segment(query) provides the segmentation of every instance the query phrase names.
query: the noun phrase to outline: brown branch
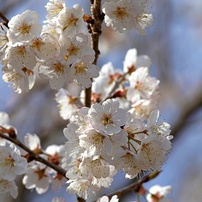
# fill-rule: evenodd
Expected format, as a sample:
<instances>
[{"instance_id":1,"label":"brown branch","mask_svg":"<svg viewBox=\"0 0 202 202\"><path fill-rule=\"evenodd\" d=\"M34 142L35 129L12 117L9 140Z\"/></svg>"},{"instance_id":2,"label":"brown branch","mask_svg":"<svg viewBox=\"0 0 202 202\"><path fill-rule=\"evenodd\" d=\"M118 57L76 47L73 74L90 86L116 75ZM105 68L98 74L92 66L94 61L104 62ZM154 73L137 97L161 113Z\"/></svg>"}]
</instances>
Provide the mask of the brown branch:
<instances>
[{"instance_id":1,"label":"brown branch","mask_svg":"<svg viewBox=\"0 0 202 202\"><path fill-rule=\"evenodd\" d=\"M138 192L142 186L142 184L147 182L157 177L160 173L160 171L156 171L154 172L149 174L145 176L137 182L130 184L130 185L123 188L108 195L107 196L111 199L114 195L118 195L116 196L120 197L127 193L132 191L138 193Z\"/></svg>"},{"instance_id":2,"label":"brown branch","mask_svg":"<svg viewBox=\"0 0 202 202\"><path fill-rule=\"evenodd\" d=\"M99 38L102 32L101 30L102 26L103 18L104 20L104 15L101 11L101 0L93 0L95 1L91 1L91 11L93 23L88 25L89 27L90 25L90 33L89 31L91 38L91 46L95 53L95 57L93 63L93 64L97 64L97 61L100 53L99 48ZM90 107L91 105L91 87L85 90L85 106Z\"/></svg>"},{"instance_id":3,"label":"brown branch","mask_svg":"<svg viewBox=\"0 0 202 202\"><path fill-rule=\"evenodd\" d=\"M0 17L7 25L9 21L5 16L6 15L2 15L4 14L0 11Z\"/></svg>"},{"instance_id":4,"label":"brown branch","mask_svg":"<svg viewBox=\"0 0 202 202\"><path fill-rule=\"evenodd\" d=\"M65 170L62 168L56 165L51 163L42 157L31 150L26 146L19 140L17 138L13 138L8 136L3 133L0 132L0 137L6 139L11 142L18 146L30 154L33 160L35 160L44 164L58 172L58 173L62 175L66 178L67 178L66 175L66 170Z\"/></svg>"}]
</instances>

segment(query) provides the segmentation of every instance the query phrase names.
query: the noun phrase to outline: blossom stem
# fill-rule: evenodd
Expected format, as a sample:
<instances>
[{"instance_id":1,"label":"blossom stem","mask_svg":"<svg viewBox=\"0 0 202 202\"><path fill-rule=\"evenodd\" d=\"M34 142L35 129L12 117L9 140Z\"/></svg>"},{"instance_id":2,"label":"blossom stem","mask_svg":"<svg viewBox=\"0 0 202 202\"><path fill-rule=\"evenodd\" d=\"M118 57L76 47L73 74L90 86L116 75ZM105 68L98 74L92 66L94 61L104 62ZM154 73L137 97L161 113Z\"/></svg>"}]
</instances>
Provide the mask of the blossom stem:
<instances>
[{"instance_id":1,"label":"blossom stem","mask_svg":"<svg viewBox=\"0 0 202 202\"><path fill-rule=\"evenodd\" d=\"M56 165L48 161L42 157L31 150L20 141L19 139L10 137L0 132L0 137L6 139L11 142L18 146L27 152L31 155L33 159L44 164L58 172L58 173L62 175L66 178L67 178L66 175L66 170L65 170L59 166Z\"/></svg>"}]
</instances>

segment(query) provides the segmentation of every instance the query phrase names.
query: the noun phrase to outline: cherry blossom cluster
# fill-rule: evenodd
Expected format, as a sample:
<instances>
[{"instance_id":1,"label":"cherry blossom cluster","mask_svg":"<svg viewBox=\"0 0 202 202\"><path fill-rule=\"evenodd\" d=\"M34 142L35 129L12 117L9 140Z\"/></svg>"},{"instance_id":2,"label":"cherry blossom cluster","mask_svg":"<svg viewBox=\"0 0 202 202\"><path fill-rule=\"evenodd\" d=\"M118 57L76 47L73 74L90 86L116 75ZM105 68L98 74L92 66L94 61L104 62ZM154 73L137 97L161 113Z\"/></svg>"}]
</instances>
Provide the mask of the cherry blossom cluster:
<instances>
[{"instance_id":1,"label":"cherry blossom cluster","mask_svg":"<svg viewBox=\"0 0 202 202\"><path fill-rule=\"evenodd\" d=\"M12 85L15 91L19 93L28 91L34 86L35 78L38 74L43 78L48 78L51 88L58 90L68 83L76 82L84 88L90 88L92 79L98 77L99 73L98 67L93 64L94 58L94 52L90 46L89 34L87 34L87 30L83 19L84 11L80 5L76 4L71 8L66 7L64 0L51 0L46 4L47 14L45 24L42 26L39 22L39 16L37 12L28 10L11 18L7 26L2 25L0 29L0 59L3 65L3 80ZM128 29L136 28L139 33L144 33L145 28L152 24L152 15L148 13L149 3L145 0L122 0L114 2L113 0L103 1L102 10L105 17L106 26L111 26L116 30L122 32Z\"/></svg>"},{"instance_id":2,"label":"cherry blossom cluster","mask_svg":"<svg viewBox=\"0 0 202 202\"><path fill-rule=\"evenodd\" d=\"M145 34L145 28L152 25L153 21L153 18L151 13L149 13L149 10L151 6L149 2L149 0L114 0L104 0L103 2L102 9L105 15L105 22L107 26L111 26L115 31L123 32L126 30L134 29L135 28L139 34Z\"/></svg>"},{"instance_id":3,"label":"cherry blossom cluster","mask_svg":"<svg viewBox=\"0 0 202 202\"><path fill-rule=\"evenodd\" d=\"M98 51L91 49L92 37L100 34L93 29L94 17L93 11L91 16L85 15L82 7L76 3L71 9L67 7L64 0L49 0L46 6L47 14L43 26L39 22L39 16L37 12L28 10L11 18L8 23L0 26L0 59L3 65L3 80L11 84L16 92L20 93L29 91L34 85L36 78L48 79L51 88L57 90L56 99L61 117L69 122L63 132L68 141L63 145L50 145L43 151L38 135L27 133L24 138L24 145L15 143L26 151L20 151L12 142L17 138L13 135L10 141L0 138L0 194L9 193L15 199L18 194L17 187L14 181L17 175L25 174L22 181L27 189L35 189L38 194L46 193L51 183L54 190L67 183L67 191L84 199L89 199L103 187L108 188L111 184L116 173L120 170L124 172L126 178L132 179L145 172L156 170L160 171L171 149L170 125L165 122L158 121L159 117L158 102L160 81L150 75L151 59L145 55L138 56L136 49L131 49L126 53L122 69L117 69L110 62L102 66L100 70L96 64ZM111 26L116 31L122 32L135 28L139 34L145 34L145 29L152 24L153 18L149 10L151 6L148 0L103 0L100 5L100 20L105 22L107 26ZM8 114L1 112L0 117L0 134L9 135L10 128L17 135L17 130L10 125ZM153 201L153 197L160 199L168 192L166 188L157 187L150 191L147 197L147 201ZM84 103L85 89L91 87L92 91L90 95L92 106L86 107ZM101 197L97 202L104 202L108 201L115 202L119 200L116 195L110 199L106 196ZM53 202L65 200L62 198L53 198ZM59 171L53 166L58 166L61 170Z\"/></svg>"},{"instance_id":4,"label":"cherry blossom cluster","mask_svg":"<svg viewBox=\"0 0 202 202\"><path fill-rule=\"evenodd\" d=\"M93 193L95 193L102 187L108 188L111 184L114 176L118 170L123 170L126 174L126 178L132 179L145 171L160 170L167 157L171 147L170 125L165 122L158 122L159 113L157 109L151 113L147 120L142 119L120 107L118 99L108 99L101 104L97 103L93 104L91 108L83 107L75 115L71 117L70 122L64 130L64 135L68 140L65 145L65 156L63 159L63 166L67 171L66 175L69 179L68 181L69 185L67 189L70 193L75 193L81 197L86 199Z\"/></svg>"},{"instance_id":5,"label":"cherry blossom cluster","mask_svg":"<svg viewBox=\"0 0 202 202\"><path fill-rule=\"evenodd\" d=\"M38 194L42 194L44 193L48 190L50 185L52 185L52 190L56 191L59 188L63 186L66 181L66 180L61 174L50 168L45 164L34 160L31 160L28 164L28 165L24 173L24 176L22 181L26 188L31 190L35 189ZM26 146L32 150L32 151L46 159L50 162L56 165L60 166L64 151L63 150L64 145L52 145L48 146L44 151L41 147L40 141L39 137L35 134L30 134L28 132L24 138L24 142ZM29 161L29 157L30 158L28 154L26 156Z\"/></svg>"},{"instance_id":6,"label":"cherry blossom cluster","mask_svg":"<svg viewBox=\"0 0 202 202\"><path fill-rule=\"evenodd\" d=\"M40 26L38 14L34 11L27 10L21 14L12 17L8 24L8 28L2 25L0 34L1 44L1 60L4 66L3 69L3 80L12 84L17 93L26 92L33 87L35 81L35 77L38 73L43 78L48 78L51 88L58 90L66 84L76 82L83 87L87 88L91 86L91 79L96 77L99 75L97 66L93 64L94 56L94 52L90 46L89 35L83 33L84 25L85 25L83 19L84 12L80 5L76 4L71 8L66 7L64 1L51 1L46 4L48 14L44 25Z\"/></svg>"},{"instance_id":7,"label":"cherry blossom cluster","mask_svg":"<svg viewBox=\"0 0 202 202\"><path fill-rule=\"evenodd\" d=\"M102 66L99 77L95 79L92 83L92 95L91 97L92 103L102 102L109 98L114 98L118 99L121 107L129 111L133 114L139 118L143 119L147 119L152 111L158 108L159 88L159 80L158 80L150 75L149 70L151 65L151 61L149 57L145 55L137 56L137 49L130 49L126 54L123 64L123 70L115 68L112 63L108 63ZM83 93L82 89L77 86L73 85L69 85L67 89L61 88L56 95L56 100L58 104L61 117L66 120L70 118L78 109L84 106L83 101Z\"/></svg>"},{"instance_id":8,"label":"cherry blossom cluster","mask_svg":"<svg viewBox=\"0 0 202 202\"><path fill-rule=\"evenodd\" d=\"M38 161L34 160L32 154L28 153L23 150L21 151L12 143L6 139L0 138L0 195L9 192L12 197L16 198L18 194L18 188L15 183L14 178L15 180L16 175L24 175L22 182L27 189L36 189L37 194L44 194L48 189L50 184L52 185L52 189L56 190L62 186L63 186L66 180L62 174L57 172L56 170L52 169L45 164ZM64 149L64 145L52 145L48 146L45 150L42 149L39 137L35 134L31 134L27 133L24 138L24 145L37 155L39 155L45 159L49 162L55 165L61 166L62 162L62 158L64 154L63 147ZM0 132L6 134L12 128L15 132L13 133L17 134L17 130L10 125L10 121L8 115L4 112L0 112Z\"/></svg>"}]
</instances>

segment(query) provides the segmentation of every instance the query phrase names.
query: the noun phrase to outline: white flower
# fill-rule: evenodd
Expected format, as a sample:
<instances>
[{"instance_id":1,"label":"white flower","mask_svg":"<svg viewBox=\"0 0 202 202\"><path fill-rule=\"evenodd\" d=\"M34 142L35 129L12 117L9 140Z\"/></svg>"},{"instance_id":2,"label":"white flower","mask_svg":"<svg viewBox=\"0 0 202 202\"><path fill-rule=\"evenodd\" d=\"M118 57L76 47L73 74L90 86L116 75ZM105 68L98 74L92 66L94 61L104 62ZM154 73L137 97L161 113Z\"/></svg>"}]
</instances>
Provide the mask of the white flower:
<instances>
[{"instance_id":1,"label":"white flower","mask_svg":"<svg viewBox=\"0 0 202 202\"><path fill-rule=\"evenodd\" d=\"M64 145L49 145L46 149L45 151L48 156L48 161L56 165L60 165L61 163L62 158L64 154ZM51 169L51 171L49 171L55 173L55 171Z\"/></svg>"},{"instance_id":2,"label":"white flower","mask_svg":"<svg viewBox=\"0 0 202 202\"><path fill-rule=\"evenodd\" d=\"M89 55L85 56L84 56L80 59L79 59L73 64L72 65L70 69L70 77L71 81L75 81L80 85L85 88L89 88L90 87L92 83L91 79L99 76L99 69L97 65L92 64L93 60L94 57Z\"/></svg>"},{"instance_id":3,"label":"white flower","mask_svg":"<svg viewBox=\"0 0 202 202\"><path fill-rule=\"evenodd\" d=\"M5 194L9 192L11 196L15 199L17 198L18 194L18 188L15 183L15 181L9 181L4 179L0 179L0 195L3 194Z\"/></svg>"},{"instance_id":4,"label":"white flower","mask_svg":"<svg viewBox=\"0 0 202 202\"><path fill-rule=\"evenodd\" d=\"M117 31L122 32L127 29L131 29L133 28L134 18L134 2L133 2L130 0L121 0L116 2L112 1L104 3L102 9L103 7L103 11L105 14L105 22L107 26L112 26L114 30L119 30Z\"/></svg>"},{"instance_id":5,"label":"white flower","mask_svg":"<svg viewBox=\"0 0 202 202\"><path fill-rule=\"evenodd\" d=\"M0 146L0 178L3 179L11 181L15 179L16 175L20 175L23 174L26 168L27 164L27 160L20 155L20 150L15 147L15 145L10 143L9 145L5 146Z\"/></svg>"},{"instance_id":6,"label":"white flower","mask_svg":"<svg viewBox=\"0 0 202 202\"><path fill-rule=\"evenodd\" d=\"M166 161L167 155L168 152L160 138L146 137L148 138L143 139L143 140L140 147L138 151L138 155L139 161L142 166L142 169L145 170L151 170L153 169L160 170L164 162Z\"/></svg>"},{"instance_id":7,"label":"white flower","mask_svg":"<svg viewBox=\"0 0 202 202\"><path fill-rule=\"evenodd\" d=\"M58 104L60 115L64 120L70 119L72 115L76 112L79 106L79 104L82 105L79 102L78 97L71 96L69 92L62 88L63 89L60 89L56 95L56 100Z\"/></svg>"},{"instance_id":8,"label":"white flower","mask_svg":"<svg viewBox=\"0 0 202 202\"><path fill-rule=\"evenodd\" d=\"M24 68L22 73L15 72L13 69L9 69L8 67L3 67L2 69L3 73L3 77L2 77L4 81L11 84L15 91L15 92L19 93L26 92L32 88L35 82L35 76L33 72L34 71L29 70L25 68Z\"/></svg>"},{"instance_id":9,"label":"white flower","mask_svg":"<svg viewBox=\"0 0 202 202\"><path fill-rule=\"evenodd\" d=\"M1 126L7 129L13 128L14 127L10 125L10 120L8 114L4 112L0 112L0 129L1 127ZM6 144L7 140L3 138L0 138L0 145L2 145L2 146ZM17 134L17 131L16 132Z\"/></svg>"},{"instance_id":10,"label":"white flower","mask_svg":"<svg viewBox=\"0 0 202 202\"><path fill-rule=\"evenodd\" d=\"M98 159L93 160L89 158L85 158L81 163L79 167L80 167L81 173L84 174L88 175L88 173L92 173L92 175L96 178L106 178L110 176L110 167L109 163L105 160L101 158L96 158Z\"/></svg>"},{"instance_id":11,"label":"white flower","mask_svg":"<svg viewBox=\"0 0 202 202\"><path fill-rule=\"evenodd\" d=\"M108 196L103 196L96 201L97 202L118 202L119 200L117 196L118 195L114 195L114 197L113 195L111 199L108 198Z\"/></svg>"},{"instance_id":12,"label":"white flower","mask_svg":"<svg viewBox=\"0 0 202 202\"><path fill-rule=\"evenodd\" d=\"M115 2L113 1L108 1L103 4L102 9L105 15L105 22L107 26L112 26L113 29L122 32L129 29L136 28L137 31L141 34L145 34L144 29L147 27L152 25L152 23L153 19L151 14L148 14L148 8L149 8L147 0L135 0L137 1L131 0L120 0Z\"/></svg>"},{"instance_id":13,"label":"white flower","mask_svg":"<svg viewBox=\"0 0 202 202\"><path fill-rule=\"evenodd\" d=\"M172 187L170 186L165 186L156 185L152 186L149 190L149 193L146 198L148 202L172 202L166 197L171 191Z\"/></svg>"},{"instance_id":14,"label":"white flower","mask_svg":"<svg viewBox=\"0 0 202 202\"><path fill-rule=\"evenodd\" d=\"M43 63L44 64L39 67L39 73L42 78L48 78L49 80L50 87L53 89L57 89L58 90L64 86L64 84L68 84L70 79L69 80L70 74L70 64L64 60L59 57L57 58L50 59Z\"/></svg>"},{"instance_id":15,"label":"white flower","mask_svg":"<svg viewBox=\"0 0 202 202\"><path fill-rule=\"evenodd\" d=\"M33 134L27 133L24 138L24 142L27 147L36 153L41 153L41 143L39 137L35 134L31 135Z\"/></svg>"},{"instance_id":16,"label":"white flower","mask_svg":"<svg viewBox=\"0 0 202 202\"><path fill-rule=\"evenodd\" d=\"M48 0L50 1L46 4L45 8L46 8L48 15L47 13L46 18L50 21L55 20L55 18L57 18L59 13L60 13L63 8L65 8L66 5L65 4L64 0Z\"/></svg>"},{"instance_id":17,"label":"white flower","mask_svg":"<svg viewBox=\"0 0 202 202\"><path fill-rule=\"evenodd\" d=\"M134 47L134 49L129 49L126 54L124 62L123 61L124 67L124 72L128 72L131 73L137 69L137 68L142 67L149 67L151 66L151 62L150 58L146 55L143 55L137 56L137 51Z\"/></svg>"},{"instance_id":18,"label":"white flower","mask_svg":"<svg viewBox=\"0 0 202 202\"><path fill-rule=\"evenodd\" d=\"M137 155L129 151L124 153L126 154L118 158L114 161L115 168L118 170L124 170L124 171L126 174L126 178L132 179L133 178L137 176L141 171L141 167L139 162L138 157Z\"/></svg>"},{"instance_id":19,"label":"white flower","mask_svg":"<svg viewBox=\"0 0 202 202\"><path fill-rule=\"evenodd\" d=\"M168 123L164 122L158 122L159 114L159 110L155 110L153 111L152 111L148 119L147 126L148 132L150 136L157 137L164 143L164 149L166 150L170 150L172 146L170 140L174 137L170 135L171 130L170 129L170 125Z\"/></svg>"},{"instance_id":20,"label":"white flower","mask_svg":"<svg viewBox=\"0 0 202 202\"><path fill-rule=\"evenodd\" d=\"M42 60L47 60L54 57L55 56L57 56L59 52L59 45L56 39L51 34L45 33L40 36L41 37L35 38L29 44L31 48L38 58Z\"/></svg>"},{"instance_id":21,"label":"white flower","mask_svg":"<svg viewBox=\"0 0 202 202\"><path fill-rule=\"evenodd\" d=\"M5 57L8 63L8 68L12 68L21 73L23 68L28 68L26 69L32 70L36 65L36 59L35 55L31 49L28 45L25 45L21 43L16 43L15 45L11 46L7 49L7 52Z\"/></svg>"},{"instance_id":22,"label":"white flower","mask_svg":"<svg viewBox=\"0 0 202 202\"><path fill-rule=\"evenodd\" d=\"M62 58L64 54L64 56L65 60L69 62L71 64L82 58L83 56L90 55L94 56L94 52L90 46L88 36L83 34L84 33L80 33L78 34L77 34L73 37L71 39L68 37L64 36L60 37L61 48L61 52Z\"/></svg>"},{"instance_id":23,"label":"white flower","mask_svg":"<svg viewBox=\"0 0 202 202\"><path fill-rule=\"evenodd\" d=\"M45 193L48 189L49 188L50 178L47 171L46 167L47 166L43 164L36 162L38 163L32 162L34 163L29 164L25 172L25 176L24 176L22 181L26 188L29 189L33 189L35 188L37 193L40 194L41 194Z\"/></svg>"},{"instance_id":24,"label":"white flower","mask_svg":"<svg viewBox=\"0 0 202 202\"><path fill-rule=\"evenodd\" d=\"M61 33L64 32L64 35L71 37L78 33L80 33L82 29L83 21L82 17L83 17L84 12L80 5L79 4L75 4L72 9L66 7L60 11L59 15L58 16L58 26L60 27L61 31Z\"/></svg>"},{"instance_id":25,"label":"white flower","mask_svg":"<svg viewBox=\"0 0 202 202\"><path fill-rule=\"evenodd\" d=\"M10 40L15 43L16 42L27 41L31 40L36 37L40 35L42 26L39 23L39 18L38 13L37 13L34 11L27 10L21 14L12 17L8 24L9 28L9 35L8 33L9 40Z\"/></svg>"},{"instance_id":26,"label":"white flower","mask_svg":"<svg viewBox=\"0 0 202 202\"><path fill-rule=\"evenodd\" d=\"M113 99L108 99L110 100L105 101L102 105L97 103L93 104L89 111L90 123L91 121L92 126L98 130L103 131L107 134L110 135L118 133L121 131L121 125L122 127L125 123L126 119L126 113L124 109L119 108L119 103L117 100Z\"/></svg>"},{"instance_id":27,"label":"white flower","mask_svg":"<svg viewBox=\"0 0 202 202\"><path fill-rule=\"evenodd\" d=\"M67 192L68 190L70 194L76 194L80 197L84 199L87 199L92 193L92 189L91 189L92 187L91 182L87 179L80 179L76 180L70 180L66 182L70 183L68 187L67 188Z\"/></svg>"},{"instance_id":28,"label":"white flower","mask_svg":"<svg viewBox=\"0 0 202 202\"><path fill-rule=\"evenodd\" d=\"M102 100L104 99L108 96L114 86L117 79L118 78L122 75L122 73L121 71L114 68L111 62L108 63L104 65L103 65L99 73L100 73L99 77L94 80L92 85L92 89L93 93L94 93L100 97L98 98Z\"/></svg>"},{"instance_id":29,"label":"white flower","mask_svg":"<svg viewBox=\"0 0 202 202\"><path fill-rule=\"evenodd\" d=\"M131 87L128 89L127 94L127 99L131 101L134 99L133 97L138 95L142 97L143 98L149 98L158 88L159 82L160 81L153 77L152 78L149 74L149 71L147 67L140 67L134 72L130 75L129 79L130 85Z\"/></svg>"}]
</instances>

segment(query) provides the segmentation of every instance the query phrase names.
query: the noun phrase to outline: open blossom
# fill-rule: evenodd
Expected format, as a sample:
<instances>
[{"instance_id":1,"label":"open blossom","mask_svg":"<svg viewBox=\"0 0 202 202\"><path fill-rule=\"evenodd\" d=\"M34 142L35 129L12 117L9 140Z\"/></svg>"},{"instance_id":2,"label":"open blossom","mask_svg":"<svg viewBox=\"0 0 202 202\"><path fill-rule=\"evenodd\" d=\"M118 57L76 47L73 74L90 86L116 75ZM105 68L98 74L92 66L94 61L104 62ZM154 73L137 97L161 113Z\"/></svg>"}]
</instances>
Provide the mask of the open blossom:
<instances>
[{"instance_id":1,"label":"open blossom","mask_svg":"<svg viewBox=\"0 0 202 202\"><path fill-rule=\"evenodd\" d=\"M28 68L26 69L32 70L36 65L36 59L35 55L29 46L21 43L17 43L14 45L9 47L6 54L5 58L7 59L8 63L8 68L12 68L16 71L21 73L23 68Z\"/></svg>"},{"instance_id":2,"label":"open blossom","mask_svg":"<svg viewBox=\"0 0 202 202\"><path fill-rule=\"evenodd\" d=\"M97 202L118 202L119 200L117 196L118 195L114 195L110 200L108 197L109 196L103 196L96 201Z\"/></svg>"},{"instance_id":3,"label":"open blossom","mask_svg":"<svg viewBox=\"0 0 202 202\"><path fill-rule=\"evenodd\" d=\"M27 161L25 158L21 157L19 149L16 148L15 145L10 143L9 145L4 146L0 146L0 178L3 179L11 181L15 179L16 175L20 175L24 173L25 170L27 165Z\"/></svg>"},{"instance_id":4,"label":"open blossom","mask_svg":"<svg viewBox=\"0 0 202 202\"><path fill-rule=\"evenodd\" d=\"M79 98L75 96L72 96L69 92L62 88L63 89L60 89L56 95L56 101L57 101L60 114L61 117L65 120L70 119L72 115L76 113L77 110L79 105L81 105L81 103L79 103Z\"/></svg>"},{"instance_id":5,"label":"open blossom","mask_svg":"<svg viewBox=\"0 0 202 202\"><path fill-rule=\"evenodd\" d=\"M8 36L9 40L13 42L13 43L18 42L27 41L31 40L36 37L40 35L42 27L39 23L39 18L38 13L34 11L27 10L21 14L12 17L8 24L9 30Z\"/></svg>"},{"instance_id":6,"label":"open blossom","mask_svg":"<svg viewBox=\"0 0 202 202\"><path fill-rule=\"evenodd\" d=\"M136 30L141 34L145 34L144 29L147 27L152 25L152 21L153 21L152 15L148 13L148 1L146 0L135 0L137 1L131 0L120 0L115 2L113 1L108 1L106 2L102 5L102 9L105 15L105 22L107 26L112 26L113 29L122 32L129 29L136 28Z\"/></svg>"},{"instance_id":7,"label":"open blossom","mask_svg":"<svg viewBox=\"0 0 202 202\"><path fill-rule=\"evenodd\" d=\"M65 8L66 5L64 0L49 0L49 1L46 5L46 7L45 5L48 15L47 13L46 18L50 21L57 20L54 18L57 18L59 13L60 13L63 8Z\"/></svg>"},{"instance_id":8,"label":"open blossom","mask_svg":"<svg viewBox=\"0 0 202 202\"><path fill-rule=\"evenodd\" d=\"M70 38L62 35L60 38L61 48L61 52L62 58L64 55L65 60L69 62L71 64L75 62L79 59L80 59L84 56L89 55L94 56L94 52L90 46L89 40L88 36L82 33L78 33L80 34L76 34L74 37Z\"/></svg>"},{"instance_id":9,"label":"open blossom","mask_svg":"<svg viewBox=\"0 0 202 202\"><path fill-rule=\"evenodd\" d=\"M41 145L39 137L35 134L33 134L27 133L24 138L24 142L27 147L36 153L40 153L41 151Z\"/></svg>"},{"instance_id":10,"label":"open blossom","mask_svg":"<svg viewBox=\"0 0 202 202\"><path fill-rule=\"evenodd\" d=\"M34 163L30 163L29 165L26 169L25 174L22 181L26 188L29 189L33 189L35 188L37 193L39 194L43 194L44 193L48 190L50 181L51 180L49 176L48 172L46 168L46 165L38 162L32 162Z\"/></svg>"},{"instance_id":11,"label":"open blossom","mask_svg":"<svg viewBox=\"0 0 202 202\"><path fill-rule=\"evenodd\" d=\"M66 84L68 84L70 80L69 78L70 72L70 64L63 59L59 57L57 58L49 59L48 61L43 63L39 68L40 77L49 79L50 88L59 90L61 88Z\"/></svg>"},{"instance_id":12,"label":"open blossom","mask_svg":"<svg viewBox=\"0 0 202 202\"><path fill-rule=\"evenodd\" d=\"M71 37L78 33L80 33L82 29L83 21L82 17L83 17L84 12L80 5L79 4L75 4L72 9L66 7L63 9L61 11L58 16L57 22L59 23L57 24L61 31L61 33L64 32L64 35Z\"/></svg>"},{"instance_id":13,"label":"open blossom","mask_svg":"<svg viewBox=\"0 0 202 202\"><path fill-rule=\"evenodd\" d=\"M146 198L148 202L172 202L166 197L171 191L172 187L170 186L165 186L156 185L152 186L149 190L149 192Z\"/></svg>"},{"instance_id":14,"label":"open blossom","mask_svg":"<svg viewBox=\"0 0 202 202\"><path fill-rule=\"evenodd\" d=\"M107 63L108 64L103 65L99 73L100 73L99 77L95 79L92 85L92 90L94 94L94 95L98 96L99 99L97 100L103 100L107 97L114 86L117 80L122 74L121 70L118 70L114 68L111 62Z\"/></svg>"},{"instance_id":15,"label":"open blossom","mask_svg":"<svg viewBox=\"0 0 202 202\"><path fill-rule=\"evenodd\" d=\"M123 66L124 72L128 72L129 74L136 70L137 68L142 67L149 67L151 66L151 62L150 58L146 55L143 55L137 56L137 51L134 47L134 49L129 49L126 54L125 59L123 63L124 67Z\"/></svg>"},{"instance_id":16,"label":"open blossom","mask_svg":"<svg viewBox=\"0 0 202 202\"><path fill-rule=\"evenodd\" d=\"M146 67L141 67L131 74L129 78L130 86L127 93L127 99L131 101L133 101L134 97L137 95L138 95L142 98L147 98L151 97L154 92L158 89L159 82L160 81L155 78L150 76L149 73L149 69Z\"/></svg>"},{"instance_id":17,"label":"open blossom","mask_svg":"<svg viewBox=\"0 0 202 202\"><path fill-rule=\"evenodd\" d=\"M93 127L94 127L98 130L103 131L108 135L118 133L121 131L121 125L122 127L125 123L126 119L126 113L124 109L119 108L119 102L116 100L112 100L114 99L110 100L104 101L102 105L97 103L93 104L89 112L90 121Z\"/></svg>"},{"instance_id":18,"label":"open blossom","mask_svg":"<svg viewBox=\"0 0 202 202\"><path fill-rule=\"evenodd\" d=\"M34 38L29 44L31 49L36 55L40 60L47 60L56 56L59 54L59 45L55 37L54 38L51 34L45 33L38 37Z\"/></svg>"},{"instance_id":19,"label":"open blossom","mask_svg":"<svg viewBox=\"0 0 202 202\"><path fill-rule=\"evenodd\" d=\"M14 88L15 92L20 93L29 91L33 86L35 82L35 76L33 72L32 71L25 68L23 68L22 72L17 72L12 69L10 69L6 66L2 68L3 73L3 77L2 77L4 81L8 83Z\"/></svg>"},{"instance_id":20,"label":"open blossom","mask_svg":"<svg viewBox=\"0 0 202 202\"><path fill-rule=\"evenodd\" d=\"M88 56L84 56L80 59L79 59L73 64L72 65L70 69L70 81L75 81L80 85L85 88L89 88L90 87L92 83L91 79L99 76L99 69L97 65L92 64L93 60L94 57L90 55L86 55Z\"/></svg>"},{"instance_id":21,"label":"open blossom","mask_svg":"<svg viewBox=\"0 0 202 202\"><path fill-rule=\"evenodd\" d=\"M15 181L11 181L3 179L0 179L0 194L3 194L10 193L11 196L15 199L17 198L18 194L18 188L15 183Z\"/></svg>"}]
</instances>

